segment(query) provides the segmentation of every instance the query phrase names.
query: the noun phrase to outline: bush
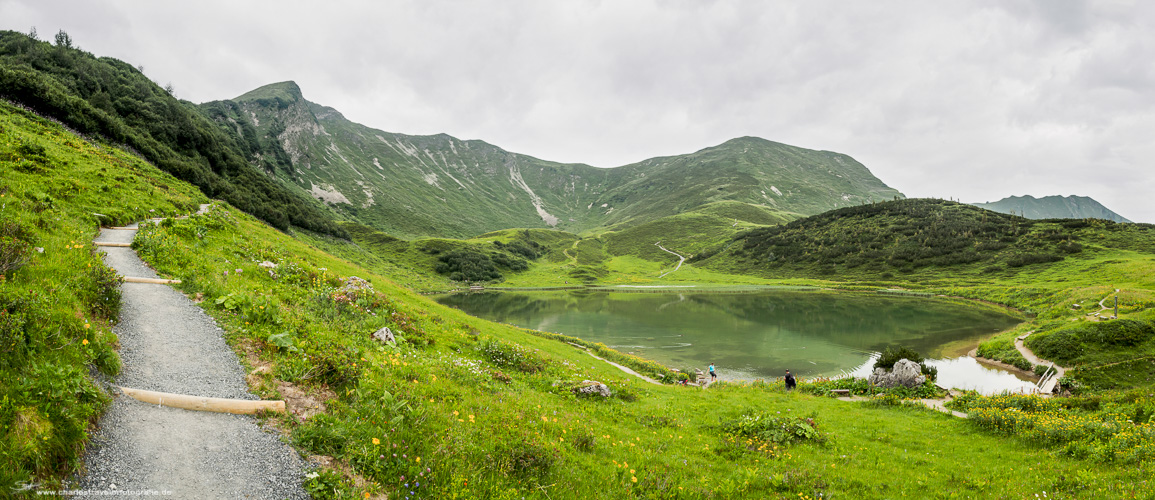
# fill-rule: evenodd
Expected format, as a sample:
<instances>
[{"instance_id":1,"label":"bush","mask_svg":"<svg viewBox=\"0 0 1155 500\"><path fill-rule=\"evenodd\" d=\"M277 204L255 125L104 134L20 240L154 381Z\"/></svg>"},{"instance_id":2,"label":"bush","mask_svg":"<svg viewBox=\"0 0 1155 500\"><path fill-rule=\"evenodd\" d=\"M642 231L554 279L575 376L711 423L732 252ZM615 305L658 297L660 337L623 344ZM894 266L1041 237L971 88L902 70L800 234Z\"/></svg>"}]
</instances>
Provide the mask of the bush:
<instances>
[{"instance_id":1,"label":"bush","mask_svg":"<svg viewBox=\"0 0 1155 500\"><path fill-rule=\"evenodd\" d=\"M1020 267L1033 264L1057 262L1064 259L1060 256L1043 253L1025 253L1011 256L1007 261L1008 267Z\"/></svg>"},{"instance_id":2,"label":"bush","mask_svg":"<svg viewBox=\"0 0 1155 500\"><path fill-rule=\"evenodd\" d=\"M494 263L487 255L471 250L458 250L439 256L435 271L441 274L448 275L452 281L489 281L498 280L503 277L496 268Z\"/></svg>"},{"instance_id":3,"label":"bush","mask_svg":"<svg viewBox=\"0 0 1155 500\"><path fill-rule=\"evenodd\" d=\"M518 477L535 477L539 478L547 475L554 465L560 460L556 451L549 450L537 444L524 441L499 451L501 458L500 466L505 473Z\"/></svg>"},{"instance_id":4,"label":"bush","mask_svg":"<svg viewBox=\"0 0 1155 500\"><path fill-rule=\"evenodd\" d=\"M874 365L874 369L881 368L891 370L894 364L900 360L905 359L918 363L922 374L927 376L928 380L937 380L938 369L927 365L923 356L919 353L905 346L899 345L886 347Z\"/></svg>"},{"instance_id":5,"label":"bush","mask_svg":"<svg viewBox=\"0 0 1155 500\"><path fill-rule=\"evenodd\" d=\"M495 365L505 368L511 368L527 373L537 373L545 368L546 362L535 354L522 347L492 339L484 342L477 348Z\"/></svg>"},{"instance_id":6,"label":"bush","mask_svg":"<svg viewBox=\"0 0 1155 500\"><path fill-rule=\"evenodd\" d=\"M806 417L787 417L772 415L767 412L758 411L745 414L735 419L720 424L720 431L728 437L737 437L750 438L759 441L784 445L802 441L809 441L817 443L825 443L828 437L820 432L816 422L817 414L812 414Z\"/></svg>"}]
</instances>

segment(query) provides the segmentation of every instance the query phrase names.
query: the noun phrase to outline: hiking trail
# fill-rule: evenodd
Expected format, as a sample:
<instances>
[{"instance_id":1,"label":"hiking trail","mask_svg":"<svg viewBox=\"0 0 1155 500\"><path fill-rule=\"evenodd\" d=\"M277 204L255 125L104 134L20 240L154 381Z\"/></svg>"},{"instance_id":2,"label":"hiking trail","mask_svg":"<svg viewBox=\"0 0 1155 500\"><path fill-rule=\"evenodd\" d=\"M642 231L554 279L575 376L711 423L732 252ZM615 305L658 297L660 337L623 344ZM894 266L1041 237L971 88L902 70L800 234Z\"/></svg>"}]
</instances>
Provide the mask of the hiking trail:
<instances>
[{"instance_id":1,"label":"hiking trail","mask_svg":"<svg viewBox=\"0 0 1155 500\"><path fill-rule=\"evenodd\" d=\"M181 293L167 285L147 281L123 283L120 322L112 329L119 339L122 370L107 387L115 398L96 426L84 455L82 471L69 480L71 488L99 495L156 495L170 498L223 499L304 499L310 497L301 486L305 462L276 432L264 430L253 416L185 410L144 403L124 394L117 386L194 396L246 400L259 399L248 391L243 368L233 350L225 342L222 329L201 309ZM105 263L124 277L160 279L129 247L102 245ZM102 228L94 243L131 243L139 227L135 224L122 228Z\"/></svg>"}]
</instances>

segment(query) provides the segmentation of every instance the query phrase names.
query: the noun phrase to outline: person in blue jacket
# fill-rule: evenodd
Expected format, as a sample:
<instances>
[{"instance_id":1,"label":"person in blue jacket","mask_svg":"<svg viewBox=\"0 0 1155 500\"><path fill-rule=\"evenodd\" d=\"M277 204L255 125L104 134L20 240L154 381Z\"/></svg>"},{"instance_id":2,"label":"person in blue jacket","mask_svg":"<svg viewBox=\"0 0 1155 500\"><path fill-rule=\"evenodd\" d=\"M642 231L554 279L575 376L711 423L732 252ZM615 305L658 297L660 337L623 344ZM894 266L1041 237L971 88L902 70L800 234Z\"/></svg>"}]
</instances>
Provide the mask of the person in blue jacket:
<instances>
[{"instance_id":1,"label":"person in blue jacket","mask_svg":"<svg viewBox=\"0 0 1155 500\"><path fill-rule=\"evenodd\" d=\"M713 381L717 378L714 364L712 363L708 366L708 371L711 377L712 382Z\"/></svg>"}]
</instances>

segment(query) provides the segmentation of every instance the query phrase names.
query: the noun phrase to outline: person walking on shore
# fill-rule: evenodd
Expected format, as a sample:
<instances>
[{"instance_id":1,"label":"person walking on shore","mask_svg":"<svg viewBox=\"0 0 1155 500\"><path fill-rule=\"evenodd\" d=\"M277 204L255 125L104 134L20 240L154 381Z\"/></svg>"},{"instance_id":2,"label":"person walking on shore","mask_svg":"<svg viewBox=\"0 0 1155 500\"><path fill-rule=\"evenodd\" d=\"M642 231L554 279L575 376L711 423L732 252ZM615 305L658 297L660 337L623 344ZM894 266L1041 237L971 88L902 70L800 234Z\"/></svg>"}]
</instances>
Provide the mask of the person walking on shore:
<instances>
[{"instance_id":1,"label":"person walking on shore","mask_svg":"<svg viewBox=\"0 0 1155 500\"><path fill-rule=\"evenodd\" d=\"M789 391L795 389L796 385L796 379L787 368L785 378L784 376L786 390Z\"/></svg>"},{"instance_id":2,"label":"person walking on shore","mask_svg":"<svg viewBox=\"0 0 1155 500\"><path fill-rule=\"evenodd\" d=\"M711 381L713 381L717 379L715 368L715 367L713 363L711 363L708 368L708 371L711 377Z\"/></svg>"}]
</instances>

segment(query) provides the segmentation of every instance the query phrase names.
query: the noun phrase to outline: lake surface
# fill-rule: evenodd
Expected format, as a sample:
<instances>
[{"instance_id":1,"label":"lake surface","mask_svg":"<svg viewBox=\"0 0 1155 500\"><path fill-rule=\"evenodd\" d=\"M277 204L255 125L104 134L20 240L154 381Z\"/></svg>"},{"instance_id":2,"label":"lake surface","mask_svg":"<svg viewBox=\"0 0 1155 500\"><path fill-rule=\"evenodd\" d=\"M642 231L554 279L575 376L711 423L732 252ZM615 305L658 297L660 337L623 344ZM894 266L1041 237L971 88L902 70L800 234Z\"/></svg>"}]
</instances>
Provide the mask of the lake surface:
<instances>
[{"instance_id":1,"label":"lake surface","mask_svg":"<svg viewBox=\"0 0 1155 500\"><path fill-rule=\"evenodd\" d=\"M1017 324L1019 320L999 310L932 299L821 291L774 291L734 294L686 291L654 293L629 293L579 290L575 291L493 292L451 294L435 297L438 301L484 319L573 336L605 345L684 370L702 369L714 362L722 379L778 378L788 369L803 377L869 374L872 357L887 346L900 343L927 355L940 370L940 386L976 389L986 393L1021 390L1030 383L1001 370L987 368L957 352L977 345L979 340Z\"/></svg>"}]
</instances>

